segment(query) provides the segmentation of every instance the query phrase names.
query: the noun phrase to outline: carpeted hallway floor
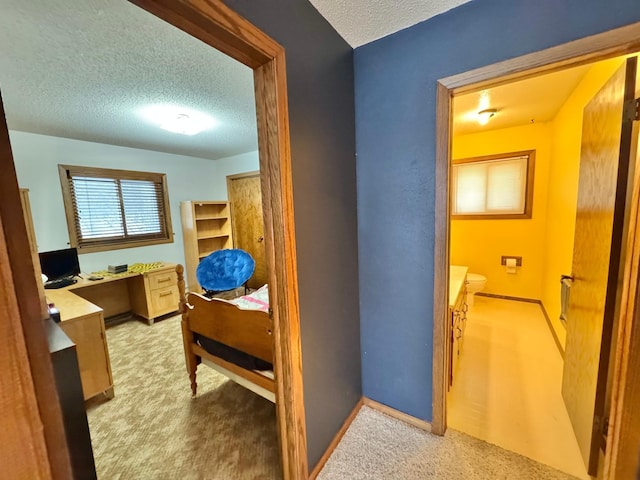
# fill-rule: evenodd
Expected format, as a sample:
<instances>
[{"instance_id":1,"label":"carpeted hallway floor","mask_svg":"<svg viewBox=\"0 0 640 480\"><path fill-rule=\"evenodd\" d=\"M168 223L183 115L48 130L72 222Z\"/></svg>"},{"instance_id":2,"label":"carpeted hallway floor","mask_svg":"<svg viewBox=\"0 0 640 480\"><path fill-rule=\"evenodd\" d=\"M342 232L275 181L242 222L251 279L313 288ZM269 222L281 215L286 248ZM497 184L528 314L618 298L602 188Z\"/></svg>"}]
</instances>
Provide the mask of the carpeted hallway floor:
<instances>
[{"instance_id":1,"label":"carpeted hallway floor","mask_svg":"<svg viewBox=\"0 0 640 480\"><path fill-rule=\"evenodd\" d=\"M198 368L198 396L192 400L184 361L179 316L157 322L151 327L142 322L134 320L106 329L115 386L115 398L109 401L91 401L88 406L88 416L98 476L100 480L179 479L208 479L215 480L246 479L250 480L282 478L280 467L274 405L207 367Z\"/></svg>"},{"instance_id":2,"label":"carpeted hallway floor","mask_svg":"<svg viewBox=\"0 0 640 480\"><path fill-rule=\"evenodd\" d=\"M432 479L455 480L570 480L575 478L522 456L450 429L444 437L435 436L380 413L367 407L363 407L347 431L316 480L413 480Z\"/></svg>"},{"instance_id":3,"label":"carpeted hallway floor","mask_svg":"<svg viewBox=\"0 0 640 480\"><path fill-rule=\"evenodd\" d=\"M281 479L274 405L208 368L200 366L198 374L199 394L192 400L183 358L179 317L172 317L150 327L139 321L131 321L106 329L115 385L115 398L109 401L95 400L88 403L88 415L99 480L193 479L228 480L263 480ZM470 479L567 480L574 478L528 459L450 429L445 437L434 436L364 406L320 474L317 480L371 480Z\"/></svg>"}]
</instances>

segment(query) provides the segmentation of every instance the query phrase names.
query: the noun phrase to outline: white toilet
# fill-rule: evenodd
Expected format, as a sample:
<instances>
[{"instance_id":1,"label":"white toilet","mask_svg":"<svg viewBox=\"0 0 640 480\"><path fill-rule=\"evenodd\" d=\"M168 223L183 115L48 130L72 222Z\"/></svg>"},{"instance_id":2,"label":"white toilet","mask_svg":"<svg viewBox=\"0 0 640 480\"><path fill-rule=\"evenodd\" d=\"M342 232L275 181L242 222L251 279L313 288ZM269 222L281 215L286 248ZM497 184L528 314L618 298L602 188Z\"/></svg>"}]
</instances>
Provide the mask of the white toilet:
<instances>
[{"instance_id":1,"label":"white toilet","mask_svg":"<svg viewBox=\"0 0 640 480\"><path fill-rule=\"evenodd\" d=\"M487 280L485 276L478 274L472 273L468 273L467 276L467 286L466 284L467 292L466 301L468 306L474 306L474 294L483 290L486 284Z\"/></svg>"}]
</instances>

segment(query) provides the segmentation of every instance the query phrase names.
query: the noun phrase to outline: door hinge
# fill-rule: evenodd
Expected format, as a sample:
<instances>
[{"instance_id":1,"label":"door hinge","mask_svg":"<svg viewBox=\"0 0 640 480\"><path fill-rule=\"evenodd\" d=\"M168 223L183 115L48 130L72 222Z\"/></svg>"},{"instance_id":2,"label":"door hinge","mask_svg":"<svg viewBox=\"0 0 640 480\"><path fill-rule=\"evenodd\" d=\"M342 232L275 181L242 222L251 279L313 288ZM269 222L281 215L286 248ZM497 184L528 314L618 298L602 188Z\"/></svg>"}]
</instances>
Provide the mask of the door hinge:
<instances>
[{"instance_id":1,"label":"door hinge","mask_svg":"<svg viewBox=\"0 0 640 480\"><path fill-rule=\"evenodd\" d=\"M273 319L273 309L271 308L268 309L268 314L270 319Z\"/></svg>"},{"instance_id":2,"label":"door hinge","mask_svg":"<svg viewBox=\"0 0 640 480\"><path fill-rule=\"evenodd\" d=\"M601 444L600 447L606 452L606 446L608 434L609 422L609 417L603 417L596 415L594 418L594 430L599 436L601 440Z\"/></svg>"},{"instance_id":3,"label":"door hinge","mask_svg":"<svg viewBox=\"0 0 640 480\"><path fill-rule=\"evenodd\" d=\"M632 121L630 122L636 121L640 119L640 98L636 99L629 100L624 103L623 114L623 121Z\"/></svg>"}]
</instances>

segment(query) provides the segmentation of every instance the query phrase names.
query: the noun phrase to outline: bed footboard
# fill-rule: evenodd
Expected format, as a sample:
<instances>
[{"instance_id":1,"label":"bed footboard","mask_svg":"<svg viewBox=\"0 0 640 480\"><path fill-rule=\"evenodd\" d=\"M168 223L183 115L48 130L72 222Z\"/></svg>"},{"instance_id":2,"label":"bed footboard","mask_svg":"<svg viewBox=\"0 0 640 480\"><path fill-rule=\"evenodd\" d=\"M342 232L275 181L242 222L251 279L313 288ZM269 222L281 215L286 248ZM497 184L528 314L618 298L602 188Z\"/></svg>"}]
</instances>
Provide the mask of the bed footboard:
<instances>
[{"instance_id":1,"label":"bed footboard","mask_svg":"<svg viewBox=\"0 0 640 480\"><path fill-rule=\"evenodd\" d=\"M227 302L216 299L209 299L195 293L186 294L184 280L184 268L179 264L176 268L180 298L180 310L182 314L181 322L186 365L191 385L192 395L195 396L197 390L196 371L203 358L220 367L222 373L231 372L230 378L237 376L256 385L261 389L275 395L275 383L273 379L255 371L245 369L209 353L196 343L194 334L198 334L273 364L273 321L266 312L255 310L245 310ZM272 401L271 395L267 396L257 392Z\"/></svg>"}]
</instances>

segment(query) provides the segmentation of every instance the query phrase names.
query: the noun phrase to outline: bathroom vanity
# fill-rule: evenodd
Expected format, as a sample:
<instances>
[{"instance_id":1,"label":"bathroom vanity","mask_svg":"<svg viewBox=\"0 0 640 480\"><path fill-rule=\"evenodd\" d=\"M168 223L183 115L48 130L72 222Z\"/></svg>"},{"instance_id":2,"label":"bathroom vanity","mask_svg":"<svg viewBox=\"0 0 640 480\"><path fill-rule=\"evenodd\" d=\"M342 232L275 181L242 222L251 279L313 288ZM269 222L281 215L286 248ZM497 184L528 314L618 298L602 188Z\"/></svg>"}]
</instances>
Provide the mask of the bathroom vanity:
<instances>
[{"instance_id":1,"label":"bathroom vanity","mask_svg":"<svg viewBox=\"0 0 640 480\"><path fill-rule=\"evenodd\" d=\"M449 330L448 334L449 342L449 388L453 385L454 377L458 361L463 345L463 338L466 326L467 315L468 307L466 301L466 279L468 271L468 267L464 266L450 266L449 285L449 295L448 326Z\"/></svg>"}]
</instances>

